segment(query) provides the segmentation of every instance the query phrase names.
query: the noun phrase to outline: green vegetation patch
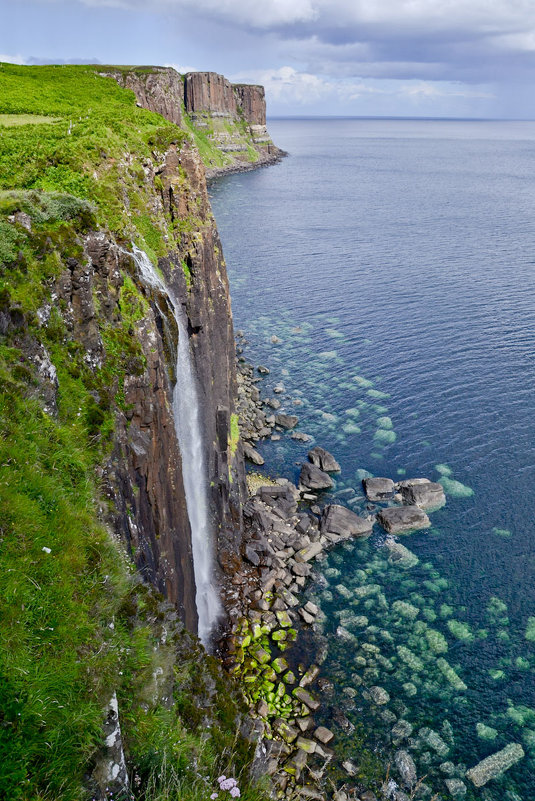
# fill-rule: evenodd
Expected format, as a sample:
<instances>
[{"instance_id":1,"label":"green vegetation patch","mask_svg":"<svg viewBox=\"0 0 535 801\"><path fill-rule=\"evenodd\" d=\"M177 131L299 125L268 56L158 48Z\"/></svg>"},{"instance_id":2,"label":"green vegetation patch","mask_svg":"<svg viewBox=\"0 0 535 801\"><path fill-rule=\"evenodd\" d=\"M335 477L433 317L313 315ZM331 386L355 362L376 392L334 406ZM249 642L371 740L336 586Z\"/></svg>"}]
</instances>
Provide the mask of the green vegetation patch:
<instances>
[{"instance_id":1,"label":"green vegetation patch","mask_svg":"<svg viewBox=\"0 0 535 801\"><path fill-rule=\"evenodd\" d=\"M60 118L39 115L23 114L0 114L0 126L6 127L10 127L26 125L35 125L52 124L60 120Z\"/></svg>"}]
</instances>

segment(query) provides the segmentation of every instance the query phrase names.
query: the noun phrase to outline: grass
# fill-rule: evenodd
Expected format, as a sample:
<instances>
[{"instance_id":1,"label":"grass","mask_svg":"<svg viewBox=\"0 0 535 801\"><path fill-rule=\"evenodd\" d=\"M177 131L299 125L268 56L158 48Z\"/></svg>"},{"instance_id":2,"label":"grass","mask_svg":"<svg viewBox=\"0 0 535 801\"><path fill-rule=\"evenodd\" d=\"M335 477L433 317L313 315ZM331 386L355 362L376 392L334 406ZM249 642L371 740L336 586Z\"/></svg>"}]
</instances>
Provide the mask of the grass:
<instances>
[{"instance_id":1,"label":"grass","mask_svg":"<svg viewBox=\"0 0 535 801\"><path fill-rule=\"evenodd\" d=\"M59 121L60 118L47 116L26 114L0 114L0 126L7 127L42 124L51 124Z\"/></svg>"}]
</instances>

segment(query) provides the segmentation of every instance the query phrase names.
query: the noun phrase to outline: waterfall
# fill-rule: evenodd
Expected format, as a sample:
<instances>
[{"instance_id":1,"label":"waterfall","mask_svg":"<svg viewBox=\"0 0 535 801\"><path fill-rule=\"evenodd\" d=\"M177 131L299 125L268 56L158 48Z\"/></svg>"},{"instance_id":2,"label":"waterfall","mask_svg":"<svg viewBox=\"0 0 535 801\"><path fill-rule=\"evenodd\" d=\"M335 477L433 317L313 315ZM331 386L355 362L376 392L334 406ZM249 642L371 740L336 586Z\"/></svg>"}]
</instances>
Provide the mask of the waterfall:
<instances>
[{"instance_id":1,"label":"waterfall","mask_svg":"<svg viewBox=\"0 0 535 801\"><path fill-rule=\"evenodd\" d=\"M213 550L207 490L207 472L205 463L196 378L192 361L187 330L186 316L181 304L170 288L166 287L146 253L133 245L133 256L145 283L164 292L171 301L178 330L178 343L176 369L176 382L173 394L173 412L176 432L182 458L183 478L188 515L191 529L194 572L195 578L199 636L204 645L208 645L212 629L221 612L221 605L213 577Z\"/></svg>"}]
</instances>

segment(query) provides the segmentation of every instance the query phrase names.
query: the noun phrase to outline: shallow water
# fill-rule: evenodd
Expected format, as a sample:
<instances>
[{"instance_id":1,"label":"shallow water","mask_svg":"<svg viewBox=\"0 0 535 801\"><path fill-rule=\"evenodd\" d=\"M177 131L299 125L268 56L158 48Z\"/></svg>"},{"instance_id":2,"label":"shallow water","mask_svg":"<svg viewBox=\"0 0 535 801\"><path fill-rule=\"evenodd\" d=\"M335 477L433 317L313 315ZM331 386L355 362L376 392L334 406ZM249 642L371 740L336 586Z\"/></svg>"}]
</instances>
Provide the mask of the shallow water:
<instances>
[{"instance_id":1,"label":"shallow water","mask_svg":"<svg viewBox=\"0 0 535 801\"><path fill-rule=\"evenodd\" d=\"M525 638L530 617L535 615L534 479L535 467L535 270L535 123L384 120L279 120L269 123L275 141L292 154L276 167L224 178L211 187L212 201L229 269L235 326L248 335L247 357L270 368L263 392L284 383L283 408L300 415L299 429L333 452L342 466L333 495L358 512L362 507L361 471L392 477L424 476L443 481L449 502L431 515L432 529L401 540L419 560L414 567L392 565L379 530L367 541L337 550L318 568L322 583L308 589L325 613L328 654L321 672L336 683L335 699L324 697L327 722L333 706L352 707L346 715L364 723L369 747L391 748L390 730L400 717L410 723L414 732L397 747L408 747L428 785L449 799L445 778L463 778L463 770L511 742L521 742L527 755L502 777L477 790L467 779L468 799L528 801L535 797L535 656L533 639ZM295 479L309 446L282 435L281 441L262 445L267 470ZM391 700L381 707L366 698L366 686L385 687ZM336 636L337 626L345 627L357 642ZM429 728L443 738L438 747L429 744ZM350 741L337 730L340 742L350 749Z\"/></svg>"}]
</instances>

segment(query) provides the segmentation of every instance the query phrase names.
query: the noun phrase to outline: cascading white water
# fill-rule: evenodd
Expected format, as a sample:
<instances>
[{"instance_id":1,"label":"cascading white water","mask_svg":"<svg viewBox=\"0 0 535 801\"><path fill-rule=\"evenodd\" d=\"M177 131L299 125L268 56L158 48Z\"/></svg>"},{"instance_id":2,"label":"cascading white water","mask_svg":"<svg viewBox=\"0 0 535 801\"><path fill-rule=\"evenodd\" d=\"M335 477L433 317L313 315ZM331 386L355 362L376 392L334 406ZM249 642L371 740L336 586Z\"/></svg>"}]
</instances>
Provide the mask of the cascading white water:
<instances>
[{"instance_id":1,"label":"cascading white water","mask_svg":"<svg viewBox=\"0 0 535 801\"><path fill-rule=\"evenodd\" d=\"M178 342L176 372L176 383L173 395L174 422L182 458L184 488L192 538L192 549L196 590L199 636L203 644L207 645L214 625L221 613L221 605L213 577L213 551L207 491L207 476L201 432L197 386L190 350L185 313L180 302L163 282L146 253L133 244L133 256L144 281L150 286L159 289L167 295L171 301L178 330Z\"/></svg>"}]
</instances>

